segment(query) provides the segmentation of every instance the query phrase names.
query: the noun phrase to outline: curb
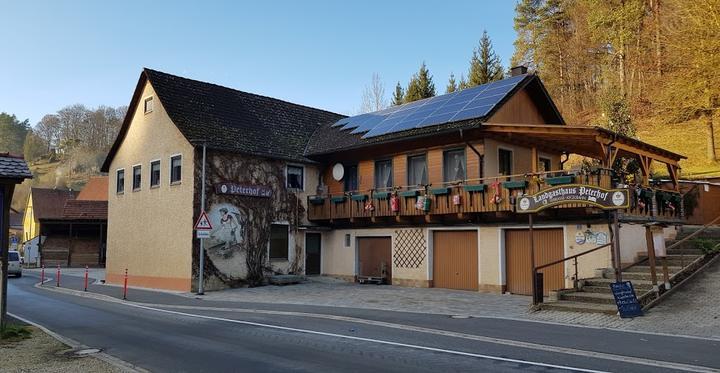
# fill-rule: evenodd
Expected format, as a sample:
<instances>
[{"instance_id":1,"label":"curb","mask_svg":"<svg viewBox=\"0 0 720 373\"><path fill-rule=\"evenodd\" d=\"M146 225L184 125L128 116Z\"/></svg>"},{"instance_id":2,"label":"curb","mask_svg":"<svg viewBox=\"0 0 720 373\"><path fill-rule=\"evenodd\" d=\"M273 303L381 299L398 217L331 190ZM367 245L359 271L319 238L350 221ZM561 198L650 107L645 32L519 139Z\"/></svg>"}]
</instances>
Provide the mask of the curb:
<instances>
[{"instance_id":1,"label":"curb","mask_svg":"<svg viewBox=\"0 0 720 373\"><path fill-rule=\"evenodd\" d=\"M68 337L59 334L39 324L15 314L8 312L9 315L14 318L37 328L57 340L61 343L68 346L73 349L86 349L91 347L80 343ZM107 363L126 372L133 373L149 373L151 372L103 352L100 352L95 354L89 355Z\"/></svg>"}]
</instances>

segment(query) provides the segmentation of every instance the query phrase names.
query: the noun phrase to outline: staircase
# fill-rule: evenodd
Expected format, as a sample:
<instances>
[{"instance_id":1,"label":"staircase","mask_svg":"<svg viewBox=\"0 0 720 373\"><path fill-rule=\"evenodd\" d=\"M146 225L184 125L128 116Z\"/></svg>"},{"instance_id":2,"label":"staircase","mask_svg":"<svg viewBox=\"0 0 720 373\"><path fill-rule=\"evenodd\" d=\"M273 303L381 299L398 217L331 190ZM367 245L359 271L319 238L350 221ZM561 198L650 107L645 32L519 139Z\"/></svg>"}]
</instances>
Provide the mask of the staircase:
<instances>
[{"instance_id":1,"label":"staircase","mask_svg":"<svg viewBox=\"0 0 720 373\"><path fill-rule=\"evenodd\" d=\"M617 309L609 284L615 281L613 269L605 269L601 277L579 280L579 290L570 289L557 291L557 300L546 302L540 305L539 309L612 314L617 314ZM699 259L708 259L697 246L694 239L690 239L668 250L666 258L670 280L673 285L694 272L699 268ZM641 305L646 305L656 297L652 284L650 268L646 254L639 257L635 265L625 269L622 274L622 279L631 281L635 290ZM695 238L713 240L720 243L720 228L709 228L698 234ZM690 228L685 227L678 234L675 240L666 240L666 248L697 231L698 228ZM657 285L663 285L662 261L658 258L656 262Z\"/></svg>"}]
</instances>

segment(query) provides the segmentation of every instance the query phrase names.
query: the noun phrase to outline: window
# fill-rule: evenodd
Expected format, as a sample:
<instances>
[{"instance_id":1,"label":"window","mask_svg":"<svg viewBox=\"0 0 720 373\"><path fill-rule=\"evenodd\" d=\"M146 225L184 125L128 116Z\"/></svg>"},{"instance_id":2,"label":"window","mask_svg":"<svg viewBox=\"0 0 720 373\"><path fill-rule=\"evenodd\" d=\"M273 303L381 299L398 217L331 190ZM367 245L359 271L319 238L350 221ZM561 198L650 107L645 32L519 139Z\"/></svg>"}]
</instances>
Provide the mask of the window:
<instances>
[{"instance_id":1,"label":"window","mask_svg":"<svg viewBox=\"0 0 720 373\"><path fill-rule=\"evenodd\" d=\"M498 149L498 174L507 176L508 175L512 175L512 168L513 155L511 150L502 149Z\"/></svg>"},{"instance_id":2,"label":"window","mask_svg":"<svg viewBox=\"0 0 720 373\"><path fill-rule=\"evenodd\" d=\"M270 251L269 255L270 259L279 259L288 260L288 248L289 244L288 237L288 225L280 224L271 224L270 245Z\"/></svg>"},{"instance_id":3,"label":"window","mask_svg":"<svg viewBox=\"0 0 720 373\"><path fill-rule=\"evenodd\" d=\"M345 234L345 247L350 247L351 245L351 235L349 234Z\"/></svg>"},{"instance_id":4,"label":"window","mask_svg":"<svg viewBox=\"0 0 720 373\"><path fill-rule=\"evenodd\" d=\"M133 191L140 190L141 186L141 166L139 165L135 165L137 166L133 166Z\"/></svg>"},{"instance_id":5,"label":"window","mask_svg":"<svg viewBox=\"0 0 720 373\"><path fill-rule=\"evenodd\" d=\"M408 185L412 186L417 185L426 185L428 182L427 168L426 155L408 156Z\"/></svg>"},{"instance_id":6,"label":"window","mask_svg":"<svg viewBox=\"0 0 720 373\"><path fill-rule=\"evenodd\" d=\"M155 160L150 163L150 186L153 187L158 187L160 184L160 160Z\"/></svg>"},{"instance_id":7,"label":"window","mask_svg":"<svg viewBox=\"0 0 720 373\"><path fill-rule=\"evenodd\" d=\"M393 186L393 180L392 160L384 160L380 161L375 161L375 189L382 189L389 188Z\"/></svg>"},{"instance_id":8,"label":"window","mask_svg":"<svg viewBox=\"0 0 720 373\"><path fill-rule=\"evenodd\" d=\"M551 159L544 157L539 157L538 167L539 169L538 170L539 172L550 171L552 170L551 161Z\"/></svg>"},{"instance_id":9,"label":"window","mask_svg":"<svg viewBox=\"0 0 720 373\"><path fill-rule=\"evenodd\" d=\"M14 251L12 251L8 253L8 261L11 262L16 262L20 261L19 253Z\"/></svg>"},{"instance_id":10,"label":"window","mask_svg":"<svg viewBox=\"0 0 720 373\"><path fill-rule=\"evenodd\" d=\"M344 186L344 191L358 191L358 169L357 165L351 165L346 167L345 166L344 178L343 176Z\"/></svg>"},{"instance_id":11,"label":"window","mask_svg":"<svg viewBox=\"0 0 720 373\"><path fill-rule=\"evenodd\" d=\"M466 166L465 149L457 149L455 150L449 150L444 152L443 157L443 167L444 181L447 182L462 180L466 180Z\"/></svg>"},{"instance_id":12,"label":"window","mask_svg":"<svg viewBox=\"0 0 720 373\"><path fill-rule=\"evenodd\" d=\"M149 113L153 111L153 98L152 96L144 99L144 112L145 114Z\"/></svg>"},{"instance_id":13,"label":"window","mask_svg":"<svg viewBox=\"0 0 720 373\"><path fill-rule=\"evenodd\" d=\"M116 194L120 194L124 193L125 177L125 170L123 169L118 169L116 172Z\"/></svg>"},{"instance_id":14,"label":"window","mask_svg":"<svg viewBox=\"0 0 720 373\"><path fill-rule=\"evenodd\" d=\"M175 184L180 183L182 175L181 173L182 169L182 155L175 155L170 158L170 183Z\"/></svg>"},{"instance_id":15,"label":"window","mask_svg":"<svg viewBox=\"0 0 720 373\"><path fill-rule=\"evenodd\" d=\"M287 188L291 189L304 190L304 169L302 166L298 166L288 165L287 168L287 173L286 177L287 181Z\"/></svg>"}]
</instances>

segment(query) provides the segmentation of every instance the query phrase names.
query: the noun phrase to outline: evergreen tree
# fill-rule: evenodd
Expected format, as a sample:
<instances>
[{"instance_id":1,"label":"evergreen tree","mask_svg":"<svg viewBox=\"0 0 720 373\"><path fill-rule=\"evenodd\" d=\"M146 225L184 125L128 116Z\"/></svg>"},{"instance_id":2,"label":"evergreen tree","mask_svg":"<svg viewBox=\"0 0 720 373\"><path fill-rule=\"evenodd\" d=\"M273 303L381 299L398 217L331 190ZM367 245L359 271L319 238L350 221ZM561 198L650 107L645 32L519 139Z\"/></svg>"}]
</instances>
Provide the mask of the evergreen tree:
<instances>
[{"instance_id":1,"label":"evergreen tree","mask_svg":"<svg viewBox=\"0 0 720 373\"><path fill-rule=\"evenodd\" d=\"M432 76L427 68L425 63L423 62L418 72L411 78L404 96L404 102L410 102L435 96L435 86L432 79Z\"/></svg>"},{"instance_id":2,"label":"evergreen tree","mask_svg":"<svg viewBox=\"0 0 720 373\"><path fill-rule=\"evenodd\" d=\"M460 90L468 88L468 83L464 76L464 74L461 74L460 80L458 84L458 89Z\"/></svg>"},{"instance_id":3,"label":"evergreen tree","mask_svg":"<svg viewBox=\"0 0 720 373\"><path fill-rule=\"evenodd\" d=\"M392 105L396 106L398 105L402 105L404 102L404 90L401 85L399 81L395 88L395 89L392 100Z\"/></svg>"},{"instance_id":4,"label":"evergreen tree","mask_svg":"<svg viewBox=\"0 0 720 373\"><path fill-rule=\"evenodd\" d=\"M446 93L450 93L454 92L458 89L456 81L453 73L451 73L450 76L447 87L446 88Z\"/></svg>"},{"instance_id":5,"label":"evergreen tree","mask_svg":"<svg viewBox=\"0 0 720 373\"><path fill-rule=\"evenodd\" d=\"M484 31L478 47L474 51L470 63L470 68L468 78L468 84L471 87L502 79L503 77L503 69L499 58L494 51L491 41L486 31Z\"/></svg>"},{"instance_id":6,"label":"evergreen tree","mask_svg":"<svg viewBox=\"0 0 720 373\"><path fill-rule=\"evenodd\" d=\"M0 115L0 153L4 152L8 152L19 155L23 153L23 146L26 135L30 127L28 118L21 122L15 115L13 115L3 112Z\"/></svg>"}]
</instances>

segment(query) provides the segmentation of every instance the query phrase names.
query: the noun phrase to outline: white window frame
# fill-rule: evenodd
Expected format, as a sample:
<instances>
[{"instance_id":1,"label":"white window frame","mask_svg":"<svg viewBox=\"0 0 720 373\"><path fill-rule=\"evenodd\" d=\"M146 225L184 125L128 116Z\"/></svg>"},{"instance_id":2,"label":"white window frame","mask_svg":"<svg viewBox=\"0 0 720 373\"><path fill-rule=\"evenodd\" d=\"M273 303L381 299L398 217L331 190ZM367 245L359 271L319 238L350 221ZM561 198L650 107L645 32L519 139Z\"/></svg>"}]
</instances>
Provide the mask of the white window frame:
<instances>
[{"instance_id":1,"label":"white window frame","mask_svg":"<svg viewBox=\"0 0 720 373\"><path fill-rule=\"evenodd\" d=\"M125 193L126 179L126 177L125 168L117 168L115 174L115 183L116 195L121 195ZM117 190L118 184L118 175L121 170L123 173L123 188L122 192Z\"/></svg>"},{"instance_id":2,"label":"white window frame","mask_svg":"<svg viewBox=\"0 0 720 373\"><path fill-rule=\"evenodd\" d=\"M177 185L181 184L182 182L183 156L181 153L176 153L178 154L174 154L170 155L169 160L169 169L168 176L169 184L170 186ZM181 169L180 174L180 180L174 181L172 180L173 174L173 162L172 162L174 157L180 157L180 165Z\"/></svg>"},{"instance_id":3,"label":"white window frame","mask_svg":"<svg viewBox=\"0 0 720 373\"><path fill-rule=\"evenodd\" d=\"M151 96L146 96L143 100L143 108L144 114L148 114L153 112L154 108L154 96L150 95ZM148 102L150 102L151 103L149 111L148 109Z\"/></svg>"},{"instance_id":4,"label":"white window frame","mask_svg":"<svg viewBox=\"0 0 720 373\"><path fill-rule=\"evenodd\" d=\"M153 171L152 166L154 162L158 162L159 166L160 174L161 172L161 166L162 164L161 159L157 158L159 159L154 159L149 162L149 181L150 189L159 188L161 185L161 175L162 177L161 173L156 185L152 185L152 173Z\"/></svg>"},{"instance_id":5,"label":"white window frame","mask_svg":"<svg viewBox=\"0 0 720 373\"><path fill-rule=\"evenodd\" d=\"M306 176L306 170L305 165L302 164L298 164L290 163L285 165L285 181L286 189L291 190L299 191L303 191L305 190ZM302 169L302 187L300 188L290 188L288 184L289 180L288 175L288 171L289 167L296 167Z\"/></svg>"},{"instance_id":6,"label":"white window frame","mask_svg":"<svg viewBox=\"0 0 720 373\"><path fill-rule=\"evenodd\" d=\"M496 157L497 163L496 161L497 166L496 175L501 177L500 172L500 150L502 150L509 151L511 155L510 160L510 164L511 168L510 173L509 175L505 175L503 176L508 176L513 174L515 171L514 167L515 151L513 148L508 147L499 145L498 147L497 145Z\"/></svg>"},{"instance_id":7,"label":"white window frame","mask_svg":"<svg viewBox=\"0 0 720 373\"><path fill-rule=\"evenodd\" d=\"M131 179L131 186L132 192L134 192L142 190L142 164L134 164L136 165L132 165L131 170L132 170ZM140 167L140 182L138 188L135 188L134 178L135 174L134 171L136 167Z\"/></svg>"}]
</instances>

